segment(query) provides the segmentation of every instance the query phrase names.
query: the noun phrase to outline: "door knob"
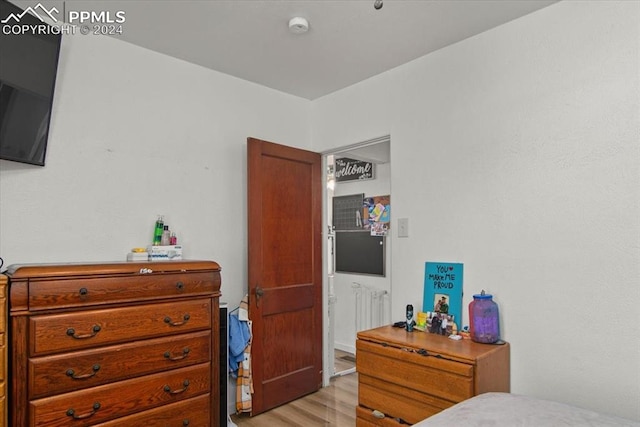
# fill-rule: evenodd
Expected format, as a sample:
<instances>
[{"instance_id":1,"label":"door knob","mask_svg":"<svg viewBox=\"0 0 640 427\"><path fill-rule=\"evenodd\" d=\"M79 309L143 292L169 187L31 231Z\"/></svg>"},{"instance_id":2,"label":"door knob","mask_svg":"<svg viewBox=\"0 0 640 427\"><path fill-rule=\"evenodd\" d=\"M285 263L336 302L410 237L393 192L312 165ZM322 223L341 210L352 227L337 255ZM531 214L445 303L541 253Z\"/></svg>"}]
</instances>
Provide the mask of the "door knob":
<instances>
[{"instance_id":1,"label":"door knob","mask_svg":"<svg viewBox=\"0 0 640 427\"><path fill-rule=\"evenodd\" d=\"M259 304L259 300L264 296L264 290L259 286L258 285L255 289L256 301L256 305L258 308Z\"/></svg>"}]
</instances>

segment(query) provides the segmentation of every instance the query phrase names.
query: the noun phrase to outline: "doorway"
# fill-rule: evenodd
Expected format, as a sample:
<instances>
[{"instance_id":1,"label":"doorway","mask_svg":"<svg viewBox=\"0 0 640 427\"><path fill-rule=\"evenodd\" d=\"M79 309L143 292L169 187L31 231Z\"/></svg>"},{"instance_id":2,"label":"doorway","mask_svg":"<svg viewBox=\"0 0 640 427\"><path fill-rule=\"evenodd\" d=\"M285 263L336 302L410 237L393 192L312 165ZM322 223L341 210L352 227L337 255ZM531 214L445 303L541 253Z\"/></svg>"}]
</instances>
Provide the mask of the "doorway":
<instances>
[{"instance_id":1,"label":"doorway","mask_svg":"<svg viewBox=\"0 0 640 427\"><path fill-rule=\"evenodd\" d=\"M334 200L357 198L361 195L363 199L377 198L391 195L390 170L390 139L389 135L323 153L323 167L325 175L323 229L326 234L323 267L325 272L323 297L327 315L325 321L325 348L323 384L328 385L331 378L355 372L355 343L357 331L363 330L389 323L391 302L391 270L390 265L391 243L390 234L379 239L383 241L383 274L358 271L348 271L340 266L340 259L336 264L336 237L344 240L343 236L350 236L356 234L336 234L334 213ZM337 163L344 165L344 159L371 164L373 177L343 181L336 179L339 172L336 168ZM367 234L364 215L353 219L364 228L356 232L360 235Z\"/></svg>"}]
</instances>

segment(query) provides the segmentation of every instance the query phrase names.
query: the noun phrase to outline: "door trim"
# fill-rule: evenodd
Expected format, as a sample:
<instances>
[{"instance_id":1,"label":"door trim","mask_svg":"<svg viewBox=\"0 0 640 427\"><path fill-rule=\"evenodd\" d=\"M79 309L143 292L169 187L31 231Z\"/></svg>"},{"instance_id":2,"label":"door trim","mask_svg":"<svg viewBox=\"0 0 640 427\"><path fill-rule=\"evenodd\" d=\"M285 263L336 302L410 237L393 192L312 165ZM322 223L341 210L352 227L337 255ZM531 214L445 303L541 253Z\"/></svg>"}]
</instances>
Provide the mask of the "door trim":
<instances>
[{"instance_id":1,"label":"door trim","mask_svg":"<svg viewBox=\"0 0 640 427\"><path fill-rule=\"evenodd\" d=\"M327 150L320 152L321 156L322 178L322 233L323 237L322 244L322 272L323 270L322 285L323 323L323 365L322 386L325 387L329 386L333 371L330 367L333 362L333 354L329 354L331 346L328 339L330 335L329 330L330 326L329 315L329 283L328 261L326 255L329 249L328 244L328 219L327 204L328 194L326 185L328 176L327 169L328 165L327 158L330 155L335 155L357 149L391 141L391 134L382 136L352 144ZM391 281L391 268L389 268L388 274ZM392 298L391 293L389 297L391 304Z\"/></svg>"}]
</instances>

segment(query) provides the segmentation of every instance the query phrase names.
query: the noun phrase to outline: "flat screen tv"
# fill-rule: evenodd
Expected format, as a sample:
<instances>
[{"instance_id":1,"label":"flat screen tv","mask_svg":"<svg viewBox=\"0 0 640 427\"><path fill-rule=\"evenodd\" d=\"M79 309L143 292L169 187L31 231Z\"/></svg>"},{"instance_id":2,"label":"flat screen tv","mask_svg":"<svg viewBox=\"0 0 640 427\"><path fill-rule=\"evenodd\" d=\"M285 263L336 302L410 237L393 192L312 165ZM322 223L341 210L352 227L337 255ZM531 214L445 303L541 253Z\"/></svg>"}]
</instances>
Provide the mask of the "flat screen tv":
<instances>
[{"instance_id":1,"label":"flat screen tv","mask_svg":"<svg viewBox=\"0 0 640 427\"><path fill-rule=\"evenodd\" d=\"M61 34L39 19L5 0L0 1L0 159L44 166L55 83L61 39ZM37 26L38 30L27 30L24 25Z\"/></svg>"}]
</instances>

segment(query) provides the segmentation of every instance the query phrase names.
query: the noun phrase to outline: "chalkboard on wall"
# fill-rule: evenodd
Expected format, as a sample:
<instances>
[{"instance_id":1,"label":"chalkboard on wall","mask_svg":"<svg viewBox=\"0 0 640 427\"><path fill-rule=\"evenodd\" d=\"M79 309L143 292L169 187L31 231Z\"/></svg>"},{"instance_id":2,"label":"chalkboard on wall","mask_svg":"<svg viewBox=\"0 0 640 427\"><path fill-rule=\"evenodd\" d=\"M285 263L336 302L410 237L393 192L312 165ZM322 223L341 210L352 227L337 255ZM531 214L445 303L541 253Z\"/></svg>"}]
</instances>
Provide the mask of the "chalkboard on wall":
<instances>
[{"instance_id":1,"label":"chalkboard on wall","mask_svg":"<svg viewBox=\"0 0 640 427\"><path fill-rule=\"evenodd\" d=\"M367 231L337 231L335 234L335 260L336 272L345 273L385 276L385 244L383 236L373 236Z\"/></svg>"}]
</instances>

